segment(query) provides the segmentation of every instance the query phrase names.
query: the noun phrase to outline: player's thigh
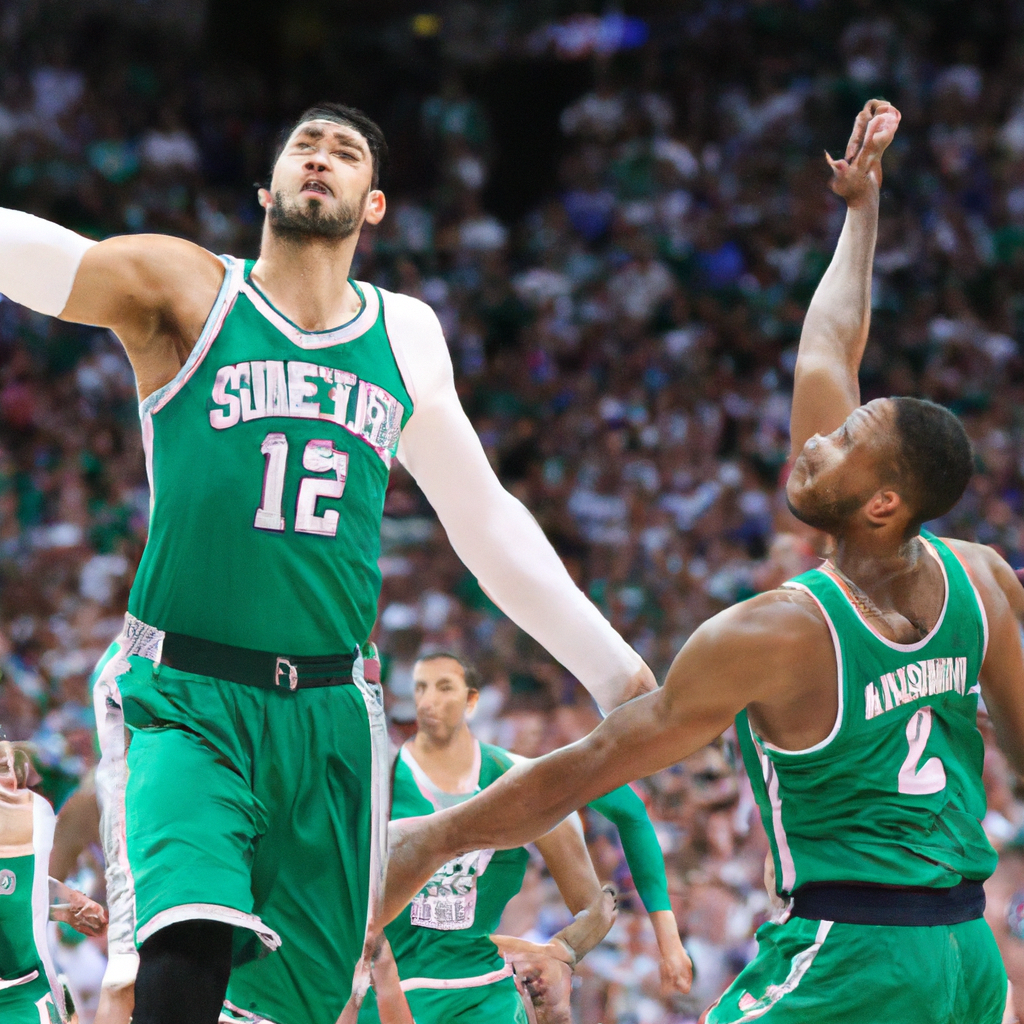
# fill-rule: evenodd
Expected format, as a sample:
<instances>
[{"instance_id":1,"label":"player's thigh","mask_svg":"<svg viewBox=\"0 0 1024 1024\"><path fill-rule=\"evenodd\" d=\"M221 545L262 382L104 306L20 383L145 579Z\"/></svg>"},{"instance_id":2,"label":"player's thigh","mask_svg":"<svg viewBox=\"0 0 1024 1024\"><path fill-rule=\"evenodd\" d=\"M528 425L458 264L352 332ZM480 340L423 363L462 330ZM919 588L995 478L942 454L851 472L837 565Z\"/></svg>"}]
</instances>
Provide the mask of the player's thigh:
<instances>
[{"instance_id":1,"label":"player's thigh","mask_svg":"<svg viewBox=\"0 0 1024 1024\"><path fill-rule=\"evenodd\" d=\"M956 944L960 962L960 981L953 1018L960 1024L999 1024L1003 1019L1006 1001L1007 975L995 938L987 922L980 919L954 926L950 930L952 939Z\"/></svg>"},{"instance_id":2,"label":"player's thigh","mask_svg":"<svg viewBox=\"0 0 1024 1024\"><path fill-rule=\"evenodd\" d=\"M386 747L375 752L371 739L370 715L360 689L348 685L281 695L269 717L264 749L257 755L256 791L268 813L267 828L256 849L252 873L255 912L282 937L282 948L269 958L257 959L258 949L251 943L237 950L228 995L231 1012L256 1014L281 1024L334 1024L350 994L354 970L362 954L373 873L381 855L379 823L386 822L387 808L380 806L387 783Z\"/></svg>"},{"instance_id":3,"label":"player's thigh","mask_svg":"<svg viewBox=\"0 0 1024 1024\"><path fill-rule=\"evenodd\" d=\"M767 924L758 931L759 952L707 1015L705 1024L733 1024L756 1020L765 1024L820 1024L825 1020L841 1020L846 1024L952 1024L959 966L949 941L949 928L910 928L844 925L794 918L781 925Z\"/></svg>"},{"instance_id":4,"label":"player's thigh","mask_svg":"<svg viewBox=\"0 0 1024 1024\"><path fill-rule=\"evenodd\" d=\"M513 979L509 977L493 984L474 988L447 990L416 989L406 994L416 1024L475 1024L486 1020L490 1024L527 1024L526 1011Z\"/></svg>"},{"instance_id":5,"label":"player's thigh","mask_svg":"<svg viewBox=\"0 0 1024 1024\"><path fill-rule=\"evenodd\" d=\"M250 915L253 903L250 876L254 844L264 830L265 813L242 774L203 738L184 727L133 728L128 753L124 811L128 868L136 911L136 941L140 944L159 927L174 920L215 916L218 911L202 911L198 908L219 907Z\"/></svg>"}]
</instances>

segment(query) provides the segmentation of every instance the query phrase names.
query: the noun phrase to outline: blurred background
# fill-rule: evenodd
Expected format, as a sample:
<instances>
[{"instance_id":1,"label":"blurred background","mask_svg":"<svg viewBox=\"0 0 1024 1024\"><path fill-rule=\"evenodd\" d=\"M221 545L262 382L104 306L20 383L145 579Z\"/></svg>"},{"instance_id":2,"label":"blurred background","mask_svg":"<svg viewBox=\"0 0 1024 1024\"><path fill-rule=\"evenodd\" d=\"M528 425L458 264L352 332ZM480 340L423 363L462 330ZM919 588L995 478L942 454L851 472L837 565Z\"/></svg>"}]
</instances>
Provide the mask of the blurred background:
<instances>
[{"instance_id":1,"label":"blurred background","mask_svg":"<svg viewBox=\"0 0 1024 1024\"><path fill-rule=\"evenodd\" d=\"M1016 568L1024 566L1024 10L1011 0L966 4L949 0L655 0L617 5L549 0L414 3L329 0L5 0L0 7L0 205L31 211L97 238L124 232L165 231L238 256L256 256L261 218L255 188L267 180L275 139L307 103L326 98L361 106L384 126L392 152L385 223L363 234L354 275L425 299L443 322L463 401L503 482L533 511L581 586L659 674L701 620L814 564L814 547L779 501L796 345L806 304L829 259L845 210L828 190L823 151L842 152L856 111L872 95L895 101L904 117L886 168L863 396L913 394L941 401L962 416L976 446L978 471L961 504L933 530L994 545ZM11 738L31 745L43 793L59 807L96 764L88 673L119 627L147 530L148 498L132 372L110 333L61 324L4 300L0 307L0 719ZM766 839L730 738L639 784L663 846L676 916L697 970L691 998L661 996L652 932L634 895L615 832L594 816L586 822L594 861L627 895L616 927L577 973L577 1024L691 1023L753 954L752 932L769 912L761 878ZM586 691L496 610L452 552L424 497L396 463L384 518L379 642L395 741L411 732L411 667L419 651L448 647L475 659L486 682L474 726L480 738L532 756L579 738L599 720ZM1024 805L1019 781L989 743L987 829L1002 855L988 910L1010 964L1024 952ZM534 865L503 929L547 937L567 916L543 868ZM61 959L89 1020L103 966L103 944L62 933ZM93 848L77 864L77 883L102 896L101 856Z\"/></svg>"}]
</instances>

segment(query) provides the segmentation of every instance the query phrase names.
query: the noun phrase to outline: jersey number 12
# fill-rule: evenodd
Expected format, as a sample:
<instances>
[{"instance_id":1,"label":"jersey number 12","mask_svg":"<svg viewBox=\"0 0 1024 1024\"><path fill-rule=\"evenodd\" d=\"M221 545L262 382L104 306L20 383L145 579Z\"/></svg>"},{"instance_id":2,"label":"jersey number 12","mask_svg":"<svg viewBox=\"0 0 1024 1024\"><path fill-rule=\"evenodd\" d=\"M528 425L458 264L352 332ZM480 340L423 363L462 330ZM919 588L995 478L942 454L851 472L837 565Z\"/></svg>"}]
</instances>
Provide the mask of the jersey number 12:
<instances>
[{"instance_id":1,"label":"jersey number 12","mask_svg":"<svg viewBox=\"0 0 1024 1024\"><path fill-rule=\"evenodd\" d=\"M322 516L315 515L318 498L340 499L345 489L349 457L347 453L334 450L332 441L316 439L308 442L303 452L302 463L304 470L315 473L333 472L334 477L303 477L300 481L296 506L294 530L298 532L330 537L336 536L339 520L338 510L327 509ZM254 528L270 531L284 531L286 525L282 510L285 475L289 444L285 433L269 432L263 441L260 449L265 458L265 470L261 502L254 519Z\"/></svg>"}]
</instances>

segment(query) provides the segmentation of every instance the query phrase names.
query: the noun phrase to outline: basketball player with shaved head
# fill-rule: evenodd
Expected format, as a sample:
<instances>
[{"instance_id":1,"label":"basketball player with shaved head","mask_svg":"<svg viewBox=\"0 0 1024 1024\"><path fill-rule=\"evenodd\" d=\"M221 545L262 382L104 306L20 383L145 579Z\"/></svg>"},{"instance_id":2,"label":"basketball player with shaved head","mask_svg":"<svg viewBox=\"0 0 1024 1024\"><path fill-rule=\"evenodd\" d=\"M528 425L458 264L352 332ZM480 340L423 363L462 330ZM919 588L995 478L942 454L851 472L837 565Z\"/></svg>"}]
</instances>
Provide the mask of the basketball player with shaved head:
<instances>
[{"instance_id":1,"label":"basketball player with shaved head","mask_svg":"<svg viewBox=\"0 0 1024 1024\"><path fill-rule=\"evenodd\" d=\"M376 651L369 642L380 588L379 534L389 467L397 456L432 503L456 551L499 606L582 682L606 711L655 685L650 671L576 587L532 516L498 481L456 395L450 357L436 316L423 302L350 279L360 229L382 221L387 205L378 180L387 149L379 126L359 111L329 103L305 110L285 137L259 201L266 215L258 260L218 257L183 239L143 234L94 242L20 211L0 210L0 293L41 313L112 329L123 343L136 375L151 497L149 540L134 582L123 632L95 690L106 760L126 757L126 770L99 773L116 785L104 807L108 852L140 960L135 988L134 1024L213 1024L217 1021L333 1024L353 991L357 1002L369 982L369 963L360 961L367 923L382 893L388 790L386 736Z\"/></svg>"},{"instance_id":2,"label":"basketball player with shaved head","mask_svg":"<svg viewBox=\"0 0 1024 1024\"><path fill-rule=\"evenodd\" d=\"M1022 584L992 548L933 536L922 526L953 508L973 473L971 447L960 421L944 408L914 398L884 398L861 405L857 375L868 335L882 158L901 117L887 102L870 101L858 117L844 160L832 161L832 189L847 202L847 218L832 261L808 309L799 346L791 419L793 467L785 487L794 515L832 537L828 561L794 580L716 615L695 631L674 660L663 688L617 709L584 740L507 773L475 799L438 815L393 822L385 920L417 890L423 875L464 848L517 846L600 793L671 764L701 747L734 722L771 846L775 890L786 908L758 931L759 953L704 1017L704 1023L843 1024L1000 1024L1006 999L1006 975L987 923L983 885L997 859L984 833L983 742L976 723L980 694L1011 766L1024 774L1024 654L1015 614Z\"/></svg>"}]
</instances>

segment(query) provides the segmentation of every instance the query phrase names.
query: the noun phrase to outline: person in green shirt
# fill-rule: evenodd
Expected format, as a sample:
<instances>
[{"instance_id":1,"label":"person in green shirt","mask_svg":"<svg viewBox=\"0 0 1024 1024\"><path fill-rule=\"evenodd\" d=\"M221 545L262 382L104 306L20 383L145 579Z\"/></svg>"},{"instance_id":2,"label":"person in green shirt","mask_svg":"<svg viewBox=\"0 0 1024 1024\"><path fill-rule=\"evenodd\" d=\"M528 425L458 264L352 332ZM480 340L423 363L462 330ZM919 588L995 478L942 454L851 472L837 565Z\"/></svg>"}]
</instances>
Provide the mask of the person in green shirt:
<instances>
[{"instance_id":1,"label":"person in green shirt","mask_svg":"<svg viewBox=\"0 0 1024 1024\"><path fill-rule=\"evenodd\" d=\"M544 945L495 934L505 907L522 885L529 857L527 849L474 851L441 867L386 932L410 1010L418 1024L443 1024L484 1020L498 1024L526 1024L528 1017L513 976L517 964L539 1019L556 1019L556 1004L567 1004L569 968L604 937L614 920L615 902L609 886L602 890L576 824L567 820L535 842L571 911L576 912L576 919ZM497 779L514 764L514 758L501 748L476 741L467 724L480 695L475 670L460 658L447 652L428 655L415 662L413 673L418 732L400 750L393 766L392 818L400 818L433 812L462 803ZM359 1015L360 1024L389 1023L379 992L368 992Z\"/></svg>"}]
</instances>

